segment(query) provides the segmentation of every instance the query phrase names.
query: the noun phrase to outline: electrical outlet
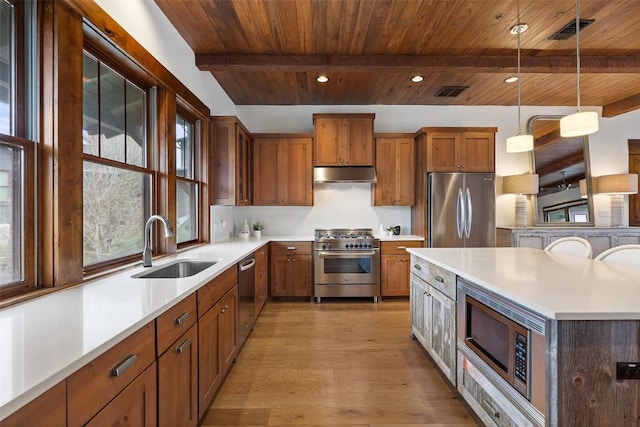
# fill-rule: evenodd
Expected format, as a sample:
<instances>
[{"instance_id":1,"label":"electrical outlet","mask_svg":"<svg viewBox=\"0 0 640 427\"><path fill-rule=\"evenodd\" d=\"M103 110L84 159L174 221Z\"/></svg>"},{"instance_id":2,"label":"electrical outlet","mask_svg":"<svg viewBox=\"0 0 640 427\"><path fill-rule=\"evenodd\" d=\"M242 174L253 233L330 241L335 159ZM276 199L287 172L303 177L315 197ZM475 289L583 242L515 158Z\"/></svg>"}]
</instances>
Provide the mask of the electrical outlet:
<instances>
[{"instance_id":1,"label":"electrical outlet","mask_svg":"<svg viewBox=\"0 0 640 427\"><path fill-rule=\"evenodd\" d=\"M640 379L640 362L617 362L616 379L620 380L627 379L636 379L636 380Z\"/></svg>"},{"instance_id":2,"label":"electrical outlet","mask_svg":"<svg viewBox=\"0 0 640 427\"><path fill-rule=\"evenodd\" d=\"M609 211L605 209L600 209L599 212L599 217L609 217L610 215Z\"/></svg>"}]
</instances>

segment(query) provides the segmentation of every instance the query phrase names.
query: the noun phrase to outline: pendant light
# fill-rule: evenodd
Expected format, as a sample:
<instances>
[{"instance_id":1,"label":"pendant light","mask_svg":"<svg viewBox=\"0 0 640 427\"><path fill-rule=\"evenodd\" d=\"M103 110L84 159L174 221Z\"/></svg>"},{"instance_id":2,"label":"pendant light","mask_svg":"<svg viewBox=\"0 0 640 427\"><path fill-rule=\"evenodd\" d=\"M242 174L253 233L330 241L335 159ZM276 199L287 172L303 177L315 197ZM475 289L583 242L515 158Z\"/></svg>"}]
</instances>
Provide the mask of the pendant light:
<instances>
[{"instance_id":1,"label":"pendant light","mask_svg":"<svg viewBox=\"0 0 640 427\"><path fill-rule=\"evenodd\" d=\"M581 111L580 100L580 61L579 40L580 30L579 7L579 0L576 0L576 38L577 78L577 112L573 114L561 118L560 123L560 133L562 137L573 137L587 135L598 131L598 116L597 112L585 112Z\"/></svg>"},{"instance_id":2,"label":"pendant light","mask_svg":"<svg viewBox=\"0 0 640 427\"><path fill-rule=\"evenodd\" d=\"M520 58L520 34L528 29L528 25L519 23L519 4L517 3L517 15L518 22L510 31L511 34L517 34L517 91L518 113L518 135L507 138L506 143L506 151L509 153L515 153L532 151L534 147L533 135L521 134L521 87Z\"/></svg>"}]
</instances>

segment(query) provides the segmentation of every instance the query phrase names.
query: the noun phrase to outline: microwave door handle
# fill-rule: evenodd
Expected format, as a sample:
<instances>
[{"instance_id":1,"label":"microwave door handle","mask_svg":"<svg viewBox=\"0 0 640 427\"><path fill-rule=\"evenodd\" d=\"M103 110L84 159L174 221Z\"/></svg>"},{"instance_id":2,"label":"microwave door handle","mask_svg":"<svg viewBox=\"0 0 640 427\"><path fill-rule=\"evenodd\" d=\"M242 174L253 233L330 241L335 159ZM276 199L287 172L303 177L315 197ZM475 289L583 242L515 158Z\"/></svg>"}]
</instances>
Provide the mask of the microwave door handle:
<instances>
[{"instance_id":1,"label":"microwave door handle","mask_svg":"<svg viewBox=\"0 0 640 427\"><path fill-rule=\"evenodd\" d=\"M467 215L465 221L465 237L468 239L470 236L473 218L472 202L471 198L471 194L469 188L466 188L465 197L466 213Z\"/></svg>"},{"instance_id":2,"label":"microwave door handle","mask_svg":"<svg viewBox=\"0 0 640 427\"><path fill-rule=\"evenodd\" d=\"M458 191L456 207L456 226L458 238L462 240L464 228L464 205L462 189L460 188Z\"/></svg>"}]
</instances>

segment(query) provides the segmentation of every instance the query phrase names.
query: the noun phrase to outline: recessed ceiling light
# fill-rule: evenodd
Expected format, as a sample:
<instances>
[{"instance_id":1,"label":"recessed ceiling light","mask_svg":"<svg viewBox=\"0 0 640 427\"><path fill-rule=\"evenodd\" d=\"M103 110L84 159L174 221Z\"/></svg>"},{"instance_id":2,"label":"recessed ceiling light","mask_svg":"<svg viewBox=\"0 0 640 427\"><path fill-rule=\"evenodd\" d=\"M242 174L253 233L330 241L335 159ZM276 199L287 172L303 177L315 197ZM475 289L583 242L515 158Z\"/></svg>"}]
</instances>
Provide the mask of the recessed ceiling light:
<instances>
[{"instance_id":1,"label":"recessed ceiling light","mask_svg":"<svg viewBox=\"0 0 640 427\"><path fill-rule=\"evenodd\" d=\"M321 83L324 83L329 81L329 79L328 77L324 75L319 75L316 80Z\"/></svg>"},{"instance_id":2,"label":"recessed ceiling light","mask_svg":"<svg viewBox=\"0 0 640 427\"><path fill-rule=\"evenodd\" d=\"M506 83L513 83L518 81L518 77L516 76L512 76L507 78L503 81Z\"/></svg>"},{"instance_id":3,"label":"recessed ceiling light","mask_svg":"<svg viewBox=\"0 0 640 427\"><path fill-rule=\"evenodd\" d=\"M515 35L519 33L521 34L525 32L528 28L528 24L524 23L518 23L510 29L510 33L513 35Z\"/></svg>"},{"instance_id":4,"label":"recessed ceiling light","mask_svg":"<svg viewBox=\"0 0 640 427\"><path fill-rule=\"evenodd\" d=\"M416 83L421 82L424 80L424 77L420 75L416 75L411 78L411 81Z\"/></svg>"}]
</instances>

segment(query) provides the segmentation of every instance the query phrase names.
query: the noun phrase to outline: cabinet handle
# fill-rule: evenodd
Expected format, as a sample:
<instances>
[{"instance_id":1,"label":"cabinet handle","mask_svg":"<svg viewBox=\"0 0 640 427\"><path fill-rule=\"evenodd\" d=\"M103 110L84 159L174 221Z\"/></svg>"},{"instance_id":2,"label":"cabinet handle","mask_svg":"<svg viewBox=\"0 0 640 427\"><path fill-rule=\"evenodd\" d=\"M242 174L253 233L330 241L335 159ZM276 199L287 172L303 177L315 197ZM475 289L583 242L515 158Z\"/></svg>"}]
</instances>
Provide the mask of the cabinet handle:
<instances>
[{"instance_id":1,"label":"cabinet handle","mask_svg":"<svg viewBox=\"0 0 640 427\"><path fill-rule=\"evenodd\" d=\"M406 259L400 258L396 261L401 262L408 262L408 260Z\"/></svg>"},{"instance_id":2,"label":"cabinet handle","mask_svg":"<svg viewBox=\"0 0 640 427\"><path fill-rule=\"evenodd\" d=\"M436 281L441 283L444 284L444 280L441 276L437 275L436 277L435 275L435 279Z\"/></svg>"},{"instance_id":3,"label":"cabinet handle","mask_svg":"<svg viewBox=\"0 0 640 427\"><path fill-rule=\"evenodd\" d=\"M496 410L490 402L485 399L483 399L483 402L488 409L490 410L490 414L489 415L495 418L500 418L500 412Z\"/></svg>"},{"instance_id":4,"label":"cabinet handle","mask_svg":"<svg viewBox=\"0 0 640 427\"><path fill-rule=\"evenodd\" d=\"M415 264L414 267L416 270L421 270L421 266L419 264Z\"/></svg>"},{"instance_id":5,"label":"cabinet handle","mask_svg":"<svg viewBox=\"0 0 640 427\"><path fill-rule=\"evenodd\" d=\"M406 248L406 246L397 246L397 249L400 250L405 250Z\"/></svg>"},{"instance_id":6,"label":"cabinet handle","mask_svg":"<svg viewBox=\"0 0 640 427\"><path fill-rule=\"evenodd\" d=\"M289 246L288 245L287 250L296 250L296 247L294 246Z\"/></svg>"},{"instance_id":7,"label":"cabinet handle","mask_svg":"<svg viewBox=\"0 0 640 427\"><path fill-rule=\"evenodd\" d=\"M294 262L296 262L296 259L294 258L291 260Z\"/></svg>"},{"instance_id":8,"label":"cabinet handle","mask_svg":"<svg viewBox=\"0 0 640 427\"><path fill-rule=\"evenodd\" d=\"M225 311L229 309L229 305L225 305L222 307L226 310Z\"/></svg>"},{"instance_id":9,"label":"cabinet handle","mask_svg":"<svg viewBox=\"0 0 640 427\"><path fill-rule=\"evenodd\" d=\"M177 354L180 354L184 352L185 348L191 344L191 340L190 339L186 339L183 343L178 346L175 350Z\"/></svg>"},{"instance_id":10,"label":"cabinet handle","mask_svg":"<svg viewBox=\"0 0 640 427\"><path fill-rule=\"evenodd\" d=\"M175 325L181 325L186 322L190 315L190 313L188 312L184 312L186 313L183 313L178 317L174 320Z\"/></svg>"},{"instance_id":11,"label":"cabinet handle","mask_svg":"<svg viewBox=\"0 0 640 427\"><path fill-rule=\"evenodd\" d=\"M220 311L221 315L222 314L226 312L226 309L223 307Z\"/></svg>"},{"instance_id":12,"label":"cabinet handle","mask_svg":"<svg viewBox=\"0 0 640 427\"><path fill-rule=\"evenodd\" d=\"M118 377L122 375L130 368L134 365L137 360L137 355L131 354L122 361L117 365L110 370L110 377Z\"/></svg>"}]
</instances>

